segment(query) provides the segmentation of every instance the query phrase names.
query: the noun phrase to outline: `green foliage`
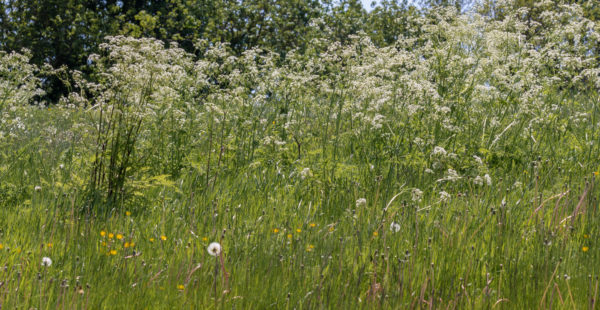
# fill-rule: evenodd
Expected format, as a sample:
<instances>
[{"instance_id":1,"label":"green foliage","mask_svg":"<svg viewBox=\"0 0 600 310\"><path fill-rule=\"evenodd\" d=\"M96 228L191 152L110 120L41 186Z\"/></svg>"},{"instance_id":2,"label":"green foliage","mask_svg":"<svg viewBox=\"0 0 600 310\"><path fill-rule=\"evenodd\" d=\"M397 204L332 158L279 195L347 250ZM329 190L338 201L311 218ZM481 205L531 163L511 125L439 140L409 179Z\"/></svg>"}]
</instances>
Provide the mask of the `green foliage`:
<instances>
[{"instance_id":1,"label":"green foliage","mask_svg":"<svg viewBox=\"0 0 600 310\"><path fill-rule=\"evenodd\" d=\"M70 90L54 106L28 105L39 94L41 82L26 52L0 54L1 89L5 92L0 122L0 303L3 308L344 308L477 308L520 309L545 308L597 308L597 261L600 256L598 202L600 115L598 91L600 82L596 49L599 29L577 6L538 5L544 27L531 23L526 10L507 6L503 18L461 13L452 5L421 12L391 1L369 15L352 0L328 7L328 16L308 22L304 36L281 50L269 49L263 35L228 42L245 30L222 33L224 39L194 38L193 25L204 25L206 31L225 31L204 19L180 18L186 6L231 5L240 11L227 14L265 20L266 31L277 22L263 14L272 2L168 2L125 1L110 12L121 15L118 28L132 36L108 36L86 60L86 71L59 69ZM187 25L186 39L165 43L167 18ZM391 22L384 32L351 22L377 24L372 15ZM223 251L215 257L208 250L210 242L219 242ZM160 10L168 6L178 6L171 14Z\"/></svg>"}]
</instances>

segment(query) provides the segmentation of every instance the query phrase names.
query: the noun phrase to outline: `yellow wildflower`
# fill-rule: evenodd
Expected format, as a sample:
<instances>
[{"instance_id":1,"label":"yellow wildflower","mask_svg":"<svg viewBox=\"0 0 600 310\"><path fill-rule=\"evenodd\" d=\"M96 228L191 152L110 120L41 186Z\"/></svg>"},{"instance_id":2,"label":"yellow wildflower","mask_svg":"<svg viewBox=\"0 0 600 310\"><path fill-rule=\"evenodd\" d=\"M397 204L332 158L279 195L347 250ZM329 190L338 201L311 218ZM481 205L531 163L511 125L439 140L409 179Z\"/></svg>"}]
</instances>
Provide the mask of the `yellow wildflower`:
<instances>
[{"instance_id":1,"label":"yellow wildflower","mask_svg":"<svg viewBox=\"0 0 600 310\"><path fill-rule=\"evenodd\" d=\"M279 229L278 228L274 228L273 230L273 234L274 232L275 234L279 232Z\"/></svg>"},{"instance_id":2,"label":"yellow wildflower","mask_svg":"<svg viewBox=\"0 0 600 310\"><path fill-rule=\"evenodd\" d=\"M111 239L115 236L114 235L113 233L109 233L108 236L109 239Z\"/></svg>"},{"instance_id":3,"label":"yellow wildflower","mask_svg":"<svg viewBox=\"0 0 600 310\"><path fill-rule=\"evenodd\" d=\"M177 289L181 291L182 289L183 291L185 287L183 286L185 285L180 284L178 286L177 284Z\"/></svg>"},{"instance_id":4,"label":"yellow wildflower","mask_svg":"<svg viewBox=\"0 0 600 310\"><path fill-rule=\"evenodd\" d=\"M207 242L208 240L208 238L207 237L203 237L202 240L202 241Z\"/></svg>"},{"instance_id":5,"label":"yellow wildflower","mask_svg":"<svg viewBox=\"0 0 600 310\"><path fill-rule=\"evenodd\" d=\"M129 248L130 247L130 243L129 242L125 242L124 244L124 248Z\"/></svg>"},{"instance_id":6,"label":"yellow wildflower","mask_svg":"<svg viewBox=\"0 0 600 310\"><path fill-rule=\"evenodd\" d=\"M310 223L310 227L316 227L316 224L314 223Z\"/></svg>"},{"instance_id":7,"label":"yellow wildflower","mask_svg":"<svg viewBox=\"0 0 600 310\"><path fill-rule=\"evenodd\" d=\"M123 235L122 234L118 234L117 233L116 238L119 240L123 239Z\"/></svg>"},{"instance_id":8,"label":"yellow wildflower","mask_svg":"<svg viewBox=\"0 0 600 310\"><path fill-rule=\"evenodd\" d=\"M126 216L131 216L131 212L129 211L127 211L125 212Z\"/></svg>"},{"instance_id":9,"label":"yellow wildflower","mask_svg":"<svg viewBox=\"0 0 600 310\"><path fill-rule=\"evenodd\" d=\"M589 247L585 246L583 246L582 249L583 252L587 252L589 249Z\"/></svg>"},{"instance_id":10,"label":"yellow wildflower","mask_svg":"<svg viewBox=\"0 0 600 310\"><path fill-rule=\"evenodd\" d=\"M288 234L287 237L289 239L291 239L293 237L292 234Z\"/></svg>"},{"instance_id":11,"label":"yellow wildflower","mask_svg":"<svg viewBox=\"0 0 600 310\"><path fill-rule=\"evenodd\" d=\"M100 233L101 237L105 237L106 233L105 231L101 231Z\"/></svg>"},{"instance_id":12,"label":"yellow wildflower","mask_svg":"<svg viewBox=\"0 0 600 310\"><path fill-rule=\"evenodd\" d=\"M52 243L48 243L45 245L49 248L52 248L53 246L53 244Z\"/></svg>"},{"instance_id":13,"label":"yellow wildflower","mask_svg":"<svg viewBox=\"0 0 600 310\"><path fill-rule=\"evenodd\" d=\"M4 247L3 244L0 243L0 249L1 251Z\"/></svg>"},{"instance_id":14,"label":"yellow wildflower","mask_svg":"<svg viewBox=\"0 0 600 310\"><path fill-rule=\"evenodd\" d=\"M313 246L312 244L307 247L307 252L309 252L313 250L314 248L314 244Z\"/></svg>"},{"instance_id":15,"label":"yellow wildflower","mask_svg":"<svg viewBox=\"0 0 600 310\"><path fill-rule=\"evenodd\" d=\"M168 238L164 235L160 235L162 236L160 237L162 241L166 241L167 239Z\"/></svg>"},{"instance_id":16,"label":"yellow wildflower","mask_svg":"<svg viewBox=\"0 0 600 310\"><path fill-rule=\"evenodd\" d=\"M297 234L298 233L301 233L302 230L298 228L299 229L296 229Z\"/></svg>"},{"instance_id":17,"label":"yellow wildflower","mask_svg":"<svg viewBox=\"0 0 600 310\"><path fill-rule=\"evenodd\" d=\"M150 242L154 242L156 240L154 238L150 238L149 240Z\"/></svg>"},{"instance_id":18,"label":"yellow wildflower","mask_svg":"<svg viewBox=\"0 0 600 310\"><path fill-rule=\"evenodd\" d=\"M374 231L373 234L374 237L377 237L378 236L378 232L376 231Z\"/></svg>"},{"instance_id":19,"label":"yellow wildflower","mask_svg":"<svg viewBox=\"0 0 600 310\"><path fill-rule=\"evenodd\" d=\"M110 250L110 255L116 255L117 253L118 252L114 249L112 250Z\"/></svg>"}]
</instances>

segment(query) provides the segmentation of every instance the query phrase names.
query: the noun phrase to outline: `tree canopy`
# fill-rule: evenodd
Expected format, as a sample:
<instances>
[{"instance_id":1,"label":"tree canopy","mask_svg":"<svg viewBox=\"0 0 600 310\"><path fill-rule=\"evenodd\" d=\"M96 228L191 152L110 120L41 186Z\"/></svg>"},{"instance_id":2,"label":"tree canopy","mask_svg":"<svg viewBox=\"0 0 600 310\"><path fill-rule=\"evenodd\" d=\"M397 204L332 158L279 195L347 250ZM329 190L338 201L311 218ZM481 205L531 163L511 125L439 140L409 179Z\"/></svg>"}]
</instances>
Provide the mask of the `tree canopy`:
<instances>
[{"instance_id":1,"label":"tree canopy","mask_svg":"<svg viewBox=\"0 0 600 310\"><path fill-rule=\"evenodd\" d=\"M32 64L39 65L48 64L55 68L63 67L89 74L88 56L99 51L98 47L106 36L121 35L158 38L168 44L175 42L187 52L195 53L195 42L202 39L211 44L223 43L237 55L253 47L259 47L284 55L291 50L305 51L312 38L328 35L328 39L346 42L350 36L364 31L379 46L394 45L399 39L418 35L415 19L432 9L441 6L456 7L459 11L474 7L472 1L462 0L382 0L368 12L359 0L293 0L287 1L265 0L169 0L165 1L117 0L2 0L0 4L0 49L7 52L30 50ZM54 102L68 91L65 80L50 76L43 80L48 102ZM492 18L502 18L504 13L498 7L496 0L483 0L477 8ZM600 7L596 1L569 0L581 3L587 18L597 20L600 16ZM532 19L537 19L535 1L518 0L513 3L517 7L527 7ZM315 21L322 22L323 33L311 31L309 25Z\"/></svg>"}]
</instances>

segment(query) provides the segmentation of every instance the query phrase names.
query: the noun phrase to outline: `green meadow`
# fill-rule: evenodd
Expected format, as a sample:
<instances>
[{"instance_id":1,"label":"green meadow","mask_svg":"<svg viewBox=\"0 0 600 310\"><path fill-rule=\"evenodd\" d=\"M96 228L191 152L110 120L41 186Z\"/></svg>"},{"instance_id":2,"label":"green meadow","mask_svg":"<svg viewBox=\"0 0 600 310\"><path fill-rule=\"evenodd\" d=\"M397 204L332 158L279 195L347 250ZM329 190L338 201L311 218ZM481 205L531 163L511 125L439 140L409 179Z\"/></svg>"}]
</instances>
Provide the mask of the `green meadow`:
<instances>
[{"instance_id":1,"label":"green meadow","mask_svg":"<svg viewBox=\"0 0 600 310\"><path fill-rule=\"evenodd\" d=\"M599 24L584 17L579 6L540 4L540 24L531 23L519 8L506 7L502 19L475 13L460 13L451 7L414 16L415 32L383 47L362 31L343 40L332 39L324 19L311 22L315 34L304 50L294 49L284 55L258 46L237 54L229 45L200 39L191 50L156 39L117 35L106 37L96 53L89 55L87 72L32 64L30 51L0 52L0 309L598 309L600 245L599 175L600 167ZM61 78L69 90L54 102L40 99L46 92L44 75Z\"/></svg>"}]
</instances>

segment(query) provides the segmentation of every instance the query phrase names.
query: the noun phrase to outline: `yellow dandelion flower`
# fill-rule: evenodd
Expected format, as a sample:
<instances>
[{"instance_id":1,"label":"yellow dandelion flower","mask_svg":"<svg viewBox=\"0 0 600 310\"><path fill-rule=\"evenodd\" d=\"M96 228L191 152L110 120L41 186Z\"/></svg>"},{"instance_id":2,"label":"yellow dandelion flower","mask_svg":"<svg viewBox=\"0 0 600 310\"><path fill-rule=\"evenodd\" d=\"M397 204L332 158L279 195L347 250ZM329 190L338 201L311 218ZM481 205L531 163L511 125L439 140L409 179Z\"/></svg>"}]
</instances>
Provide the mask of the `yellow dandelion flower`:
<instances>
[{"instance_id":1,"label":"yellow dandelion flower","mask_svg":"<svg viewBox=\"0 0 600 310\"><path fill-rule=\"evenodd\" d=\"M131 216L131 212L130 211L126 211L125 214L127 216Z\"/></svg>"},{"instance_id":2,"label":"yellow dandelion flower","mask_svg":"<svg viewBox=\"0 0 600 310\"><path fill-rule=\"evenodd\" d=\"M1 251L4 247L3 244L0 243L0 249Z\"/></svg>"},{"instance_id":3,"label":"yellow dandelion flower","mask_svg":"<svg viewBox=\"0 0 600 310\"><path fill-rule=\"evenodd\" d=\"M273 230L273 234L274 232L275 234L279 232L279 229L278 228L274 228Z\"/></svg>"},{"instance_id":4,"label":"yellow dandelion flower","mask_svg":"<svg viewBox=\"0 0 600 310\"><path fill-rule=\"evenodd\" d=\"M316 228L316 224L314 223L310 223L309 226L314 228L315 226Z\"/></svg>"},{"instance_id":5,"label":"yellow dandelion flower","mask_svg":"<svg viewBox=\"0 0 600 310\"><path fill-rule=\"evenodd\" d=\"M589 235L588 234L584 234L583 237L587 239L588 237L589 239Z\"/></svg>"},{"instance_id":6,"label":"yellow dandelion flower","mask_svg":"<svg viewBox=\"0 0 600 310\"><path fill-rule=\"evenodd\" d=\"M185 286L184 288L184 285L180 284L178 286L177 284L177 289L181 291L184 290Z\"/></svg>"},{"instance_id":7,"label":"yellow dandelion flower","mask_svg":"<svg viewBox=\"0 0 600 310\"><path fill-rule=\"evenodd\" d=\"M334 226L330 226L329 229L330 232L332 232L336 229L335 228Z\"/></svg>"},{"instance_id":8,"label":"yellow dandelion flower","mask_svg":"<svg viewBox=\"0 0 600 310\"><path fill-rule=\"evenodd\" d=\"M312 244L307 247L307 252L309 252L313 250L314 248L314 244L313 246Z\"/></svg>"},{"instance_id":9,"label":"yellow dandelion flower","mask_svg":"<svg viewBox=\"0 0 600 310\"><path fill-rule=\"evenodd\" d=\"M593 174L596 176L598 176L600 173L599 171L595 171Z\"/></svg>"},{"instance_id":10,"label":"yellow dandelion flower","mask_svg":"<svg viewBox=\"0 0 600 310\"><path fill-rule=\"evenodd\" d=\"M106 232L104 231L100 231L100 233L101 237L105 237L106 236Z\"/></svg>"},{"instance_id":11,"label":"yellow dandelion flower","mask_svg":"<svg viewBox=\"0 0 600 310\"><path fill-rule=\"evenodd\" d=\"M135 245L135 242L131 241L133 242L129 242L131 243L129 244L132 249Z\"/></svg>"},{"instance_id":12,"label":"yellow dandelion flower","mask_svg":"<svg viewBox=\"0 0 600 310\"><path fill-rule=\"evenodd\" d=\"M202 240L202 241L207 242L208 240L208 238L207 237L203 237Z\"/></svg>"},{"instance_id":13,"label":"yellow dandelion flower","mask_svg":"<svg viewBox=\"0 0 600 310\"><path fill-rule=\"evenodd\" d=\"M113 249L114 250L110 250L109 254L110 252L110 255L114 255L113 256L117 254L117 250Z\"/></svg>"},{"instance_id":14,"label":"yellow dandelion flower","mask_svg":"<svg viewBox=\"0 0 600 310\"><path fill-rule=\"evenodd\" d=\"M106 246L108 244L104 241L102 241L101 244L102 246Z\"/></svg>"},{"instance_id":15,"label":"yellow dandelion flower","mask_svg":"<svg viewBox=\"0 0 600 310\"><path fill-rule=\"evenodd\" d=\"M294 236L291 234L287 234L287 238L290 239Z\"/></svg>"},{"instance_id":16,"label":"yellow dandelion flower","mask_svg":"<svg viewBox=\"0 0 600 310\"><path fill-rule=\"evenodd\" d=\"M111 239L115 236L114 235L113 233L109 233L108 236L109 239Z\"/></svg>"},{"instance_id":17,"label":"yellow dandelion flower","mask_svg":"<svg viewBox=\"0 0 600 310\"><path fill-rule=\"evenodd\" d=\"M124 244L124 248L129 248L130 247L130 243L129 242L125 242Z\"/></svg>"},{"instance_id":18,"label":"yellow dandelion flower","mask_svg":"<svg viewBox=\"0 0 600 310\"><path fill-rule=\"evenodd\" d=\"M150 243L151 242L154 242L156 240L153 238L149 238Z\"/></svg>"},{"instance_id":19,"label":"yellow dandelion flower","mask_svg":"<svg viewBox=\"0 0 600 310\"><path fill-rule=\"evenodd\" d=\"M583 246L582 249L583 252L587 252L589 249L589 247L585 246Z\"/></svg>"},{"instance_id":20,"label":"yellow dandelion flower","mask_svg":"<svg viewBox=\"0 0 600 310\"><path fill-rule=\"evenodd\" d=\"M123 235L121 234L117 234L116 237L116 239L121 240L123 239Z\"/></svg>"},{"instance_id":21,"label":"yellow dandelion flower","mask_svg":"<svg viewBox=\"0 0 600 310\"><path fill-rule=\"evenodd\" d=\"M168 238L164 235L160 235L162 236L160 237L162 241L166 241L167 239Z\"/></svg>"},{"instance_id":22,"label":"yellow dandelion flower","mask_svg":"<svg viewBox=\"0 0 600 310\"><path fill-rule=\"evenodd\" d=\"M373 234L374 237L377 237L378 236L378 232L376 231L374 231Z\"/></svg>"},{"instance_id":23,"label":"yellow dandelion flower","mask_svg":"<svg viewBox=\"0 0 600 310\"><path fill-rule=\"evenodd\" d=\"M52 243L48 243L45 245L49 248L52 248L53 246L53 244Z\"/></svg>"},{"instance_id":24,"label":"yellow dandelion flower","mask_svg":"<svg viewBox=\"0 0 600 310\"><path fill-rule=\"evenodd\" d=\"M302 230L298 228L299 229L296 229L297 234L298 233L301 233Z\"/></svg>"}]
</instances>

